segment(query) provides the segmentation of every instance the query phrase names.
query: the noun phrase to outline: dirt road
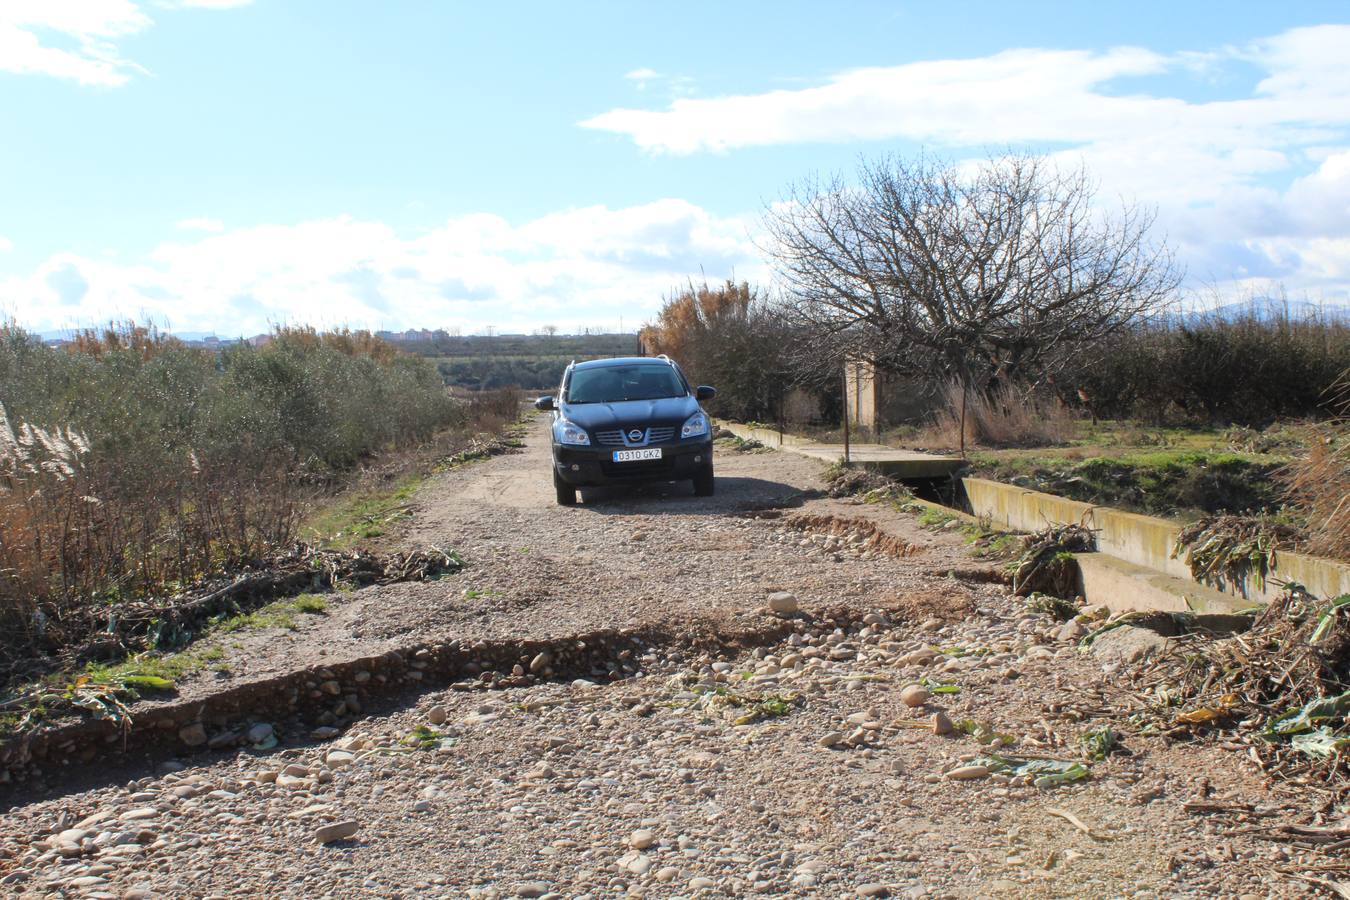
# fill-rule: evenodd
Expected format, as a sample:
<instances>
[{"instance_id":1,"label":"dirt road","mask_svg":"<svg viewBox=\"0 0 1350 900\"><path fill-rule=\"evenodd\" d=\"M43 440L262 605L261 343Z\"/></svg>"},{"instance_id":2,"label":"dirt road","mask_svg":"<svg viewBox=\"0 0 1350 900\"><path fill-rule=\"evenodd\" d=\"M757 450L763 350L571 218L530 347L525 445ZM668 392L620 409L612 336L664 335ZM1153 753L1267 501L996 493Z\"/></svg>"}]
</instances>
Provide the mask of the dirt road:
<instances>
[{"instance_id":1,"label":"dirt road","mask_svg":"<svg viewBox=\"0 0 1350 900\"><path fill-rule=\"evenodd\" d=\"M1268 839L1250 825L1301 817L1307 799L1292 787L1271 786L1242 756L1211 746L1180 747L1125 731L1124 750L1092 765L1090 779L1050 789L963 765L988 749L964 733L935 734L934 715L982 723L1016 741L1006 753L1077 760L1080 735L1108 722L1121 729L1128 674L1059 639L1058 624L1007 594L953 532L927 530L898 510L805 495L820 486L815 462L781 453L718 453L717 496L697 499L687 485L593 492L575 509L553 505L543 422L532 430L525 451L438 476L423 490L406 543L458 548L469 564L463 573L438 581L368 589L337 598L294 631L264 631L223 640L229 674L209 673L180 686L187 696L314 662L355 657L439 639L560 639L604 628L669 634L582 678L552 678L548 653L523 661L508 689L480 679L425 686L365 715L345 717L336 740L318 742L284 722L269 723L284 740L276 749L185 755L140 768L78 773L23 796L0 819L0 895L115 897L495 897L740 896L1059 897L1302 896L1314 888L1286 873L1311 873L1319 858ZM937 692L913 709L901 701L901 688L924 678ZM786 619L765 611L774 592L790 592L801 610Z\"/></svg>"}]
</instances>

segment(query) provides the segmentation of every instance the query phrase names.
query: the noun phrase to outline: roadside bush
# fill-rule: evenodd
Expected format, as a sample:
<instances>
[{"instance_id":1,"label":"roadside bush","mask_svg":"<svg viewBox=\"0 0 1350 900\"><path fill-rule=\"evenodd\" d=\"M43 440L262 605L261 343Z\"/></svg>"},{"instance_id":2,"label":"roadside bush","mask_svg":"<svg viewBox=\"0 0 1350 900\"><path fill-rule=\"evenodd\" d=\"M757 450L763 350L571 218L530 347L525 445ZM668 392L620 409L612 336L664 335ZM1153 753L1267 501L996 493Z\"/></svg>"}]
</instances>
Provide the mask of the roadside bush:
<instances>
[{"instance_id":1,"label":"roadside bush","mask_svg":"<svg viewBox=\"0 0 1350 900\"><path fill-rule=\"evenodd\" d=\"M1311 313L1296 315L1280 310L1253 307L1233 318L1213 314L1146 324L1107 340L1056 376L1055 383L1063 401L1084 407L1094 418L1140 418L1156 424L1232 424L1261 427L1281 418L1326 417L1332 408L1329 390L1350 363L1350 322Z\"/></svg>"},{"instance_id":2,"label":"roadside bush","mask_svg":"<svg viewBox=\"0 0 1350 900\"><path fill-rule=\"evenodd\" d=\"M780 416L790 419L806 410L824 421L837 421L842 399L839 373L832 369L822 384L816 384L794 362L793 346L806 338L788 329L781 316L760 291L745 282L728 281L720 285L692 285L666 300L655 321L640 331L641 349L650 354L666 354L678 362L692 380L717 387L719 395L706 405L711 414L738 421L777 422Z\"/></svg>"},{"instance_id":3,"label":"roadside bush","mask_svg":"<svg viewBox=\"0 0 1350 900\"><path fill-rule=\"evenodd\" d=\"M464 421L465 407L448 397L433 366L359 332L319 333L311 329L280 329L261 347L238 345L216 354L129 324L86 333L62 348L48 346L11 324L0 326L0 635L0 664L5 651L62 645L63 622L105 602L114 616L116 599L165 585L182 584L256 559L293 538L306 495L377 451L416 444L442 427Z\"/></svg>"},{"instance_id":4,"label":"roadside bush","mask_svg":"<svg viewBox=\"0 0 1350 900\"><path fill-rule=\"evenodd\" d=\"M480 431L497 433L520 418L524 399L522 392L514 388L501 388L495 390L474 392L469 398L468 419Z\"/></svg>"}]
</instances>

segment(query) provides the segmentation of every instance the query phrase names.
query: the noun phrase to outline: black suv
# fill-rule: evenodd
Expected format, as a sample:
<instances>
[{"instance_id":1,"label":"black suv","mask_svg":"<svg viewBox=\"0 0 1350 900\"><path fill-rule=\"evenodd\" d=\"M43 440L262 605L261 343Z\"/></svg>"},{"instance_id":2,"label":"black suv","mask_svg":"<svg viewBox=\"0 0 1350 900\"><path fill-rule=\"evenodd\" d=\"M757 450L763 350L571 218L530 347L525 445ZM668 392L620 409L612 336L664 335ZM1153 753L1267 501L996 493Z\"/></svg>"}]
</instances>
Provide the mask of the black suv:
<instances>
[{"instance_id":1,"label":"black suv","mask_svg":"<svg viewBox=\"0 0 1350 900\"><path fill-rule=\"evenodd\" d=\"M613 358L570 364L564 373L558 397L540 397L535 404L538 409L553 412L552 431L553 478L559 505L575 505L577 488L618 483L691 479L697 496L711 496L714 492L711 420L698 403L715 396L715 389L707 386L692 388L680 368L668 357Z\"/></svg>"}]
</instances>

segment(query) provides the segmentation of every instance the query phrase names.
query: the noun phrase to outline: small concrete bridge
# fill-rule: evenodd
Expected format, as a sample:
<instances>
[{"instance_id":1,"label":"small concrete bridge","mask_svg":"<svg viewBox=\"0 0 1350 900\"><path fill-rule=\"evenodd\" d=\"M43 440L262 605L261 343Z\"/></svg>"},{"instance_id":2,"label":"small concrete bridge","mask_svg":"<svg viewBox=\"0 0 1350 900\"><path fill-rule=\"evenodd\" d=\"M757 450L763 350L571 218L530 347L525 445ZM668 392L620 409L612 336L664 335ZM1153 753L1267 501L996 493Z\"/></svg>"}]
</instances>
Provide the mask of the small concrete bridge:
<instances>
[{"instance_id":1,"label":"small concrete bridge","mask_svg":"<svg viewBox=\"0 0 1350 900\"><path fill-rule=\"evenodd\" d=\"M898 449L875 443L849 443L850 464L897 479L920 479L948 477L962 467L964 461L959 458ZM821 442L780 432L775 429L732 423L718 420L717 426L727 430L746 440L756 440L768 447L789 451L833 463L845 456L845 444Z\"/></svg>"}]
</instances>

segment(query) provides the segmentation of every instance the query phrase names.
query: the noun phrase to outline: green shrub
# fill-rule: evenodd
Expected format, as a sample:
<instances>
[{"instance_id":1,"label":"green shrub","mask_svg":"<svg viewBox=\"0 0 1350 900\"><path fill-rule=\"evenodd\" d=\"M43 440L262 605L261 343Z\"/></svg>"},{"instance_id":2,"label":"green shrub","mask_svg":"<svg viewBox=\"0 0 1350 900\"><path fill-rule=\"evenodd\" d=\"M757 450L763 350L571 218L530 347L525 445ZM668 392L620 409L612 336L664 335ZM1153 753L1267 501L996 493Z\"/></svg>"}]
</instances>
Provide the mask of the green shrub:
<instances>
[{"instance_id":1,"label":"green shrub","mask_svg":"<svg viewBox=\"0 0 1350 900\"><path fill-rule=\"evenodd\" d=\"M1252 309L1236 317L1202 316L1145 325L1107 340L1092 353L1078 360L1054 378L1061 398L1103 418L1140 418L1156 424L1233 424L1262 427L1282 417L1325 417L1333 408L1331 387L1350 365L1350 321L1312 313L1296 315L1279 310Z\"/></svg>"},{"instance_id":2,"label":"green shrub","mask_svg":"<svg viewBox=\"0 0 1350 900\"><path fill-rule=\"evenodd\" d=\"M0 325L0 635L0 669L6 645L60 646L63 622L89 616L91 604L136 595L163 584L183 583L250 561L293 539L305 499L315 484L345 471L377 451L419 444L438 429L465 421L465 406L449 397L431 362L402 354L367 334L279 328L263 346L238 345L213 353L129 324L83 334L65 347L50 347L12 325Z\"/></svg>"}]
</instances>

